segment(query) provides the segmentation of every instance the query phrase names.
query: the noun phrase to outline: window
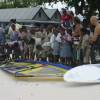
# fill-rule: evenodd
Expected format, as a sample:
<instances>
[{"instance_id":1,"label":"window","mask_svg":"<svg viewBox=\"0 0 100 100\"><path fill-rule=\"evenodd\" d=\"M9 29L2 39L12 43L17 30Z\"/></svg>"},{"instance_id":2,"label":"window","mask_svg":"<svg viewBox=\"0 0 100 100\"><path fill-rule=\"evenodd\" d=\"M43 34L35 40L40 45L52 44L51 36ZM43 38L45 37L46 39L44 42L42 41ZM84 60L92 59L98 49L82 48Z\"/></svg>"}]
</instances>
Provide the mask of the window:
<instances>
[{"instance_id":1,"label":"window","mask_svg":"<svg viewBox=\"0 0 100 100\"><path fill-rule=\"evenodd\" d=\"M57 13L55 13L55 19L59 18L58 17Z\"/></svg>"},{"instance_id":2,"label":"window","mask_svg":"<svg viewBox=\"0 0 100 100\"><path fill-rule=\"evenodd\" d=\"M40 11L38 16L41 17L41 13Z\"/></svg>"}]
</instances>

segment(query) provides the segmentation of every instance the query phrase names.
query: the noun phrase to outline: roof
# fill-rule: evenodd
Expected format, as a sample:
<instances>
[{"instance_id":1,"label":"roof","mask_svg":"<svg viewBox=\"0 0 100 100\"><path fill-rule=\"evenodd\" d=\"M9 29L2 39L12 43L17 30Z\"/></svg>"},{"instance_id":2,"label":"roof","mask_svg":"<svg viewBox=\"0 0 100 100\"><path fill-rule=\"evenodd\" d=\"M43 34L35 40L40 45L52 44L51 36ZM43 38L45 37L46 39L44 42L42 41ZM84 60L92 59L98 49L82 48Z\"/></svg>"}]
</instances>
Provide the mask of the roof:
<instances>
[{"instance_id":1,"label":"roof","mask_svg":"<svg viewBox=\"0 0 100 100\"><path fill-rule=\"evenodd\" d=\"M51 20L47 21L43 21L33 20L17 20L17 22L21 22L28 23L26 22L35 23L42 23L47 24L45 23L50 24L62 24L58 21L49 21Z\"/></svg>"},{"instance_id":2,"label":"roof","mask_svg":"<svg viewBox=\"0 0 100 100\"><path fill-rule=\"evenodd\" d=\"M58 9L48 9L47 8L43 9L44 11L50 19L51 19L57 10Z\"/></svg>"},{"instance_id":3,"label":"roof","mask_svg":"<svg viewBox=\"0 0 100 100\"><path fill-rule=\"evenodd\" d=\"M0 9L0 21L9 21L9 20L14 18L15 19L19 19L17 20L24 19L22 20L28 19L26 20L30 19L29 20L34 18L37 13L41 8L42 7L33 7L31 8L16 8L4 9Z\"/></svg>"}]
</instances>

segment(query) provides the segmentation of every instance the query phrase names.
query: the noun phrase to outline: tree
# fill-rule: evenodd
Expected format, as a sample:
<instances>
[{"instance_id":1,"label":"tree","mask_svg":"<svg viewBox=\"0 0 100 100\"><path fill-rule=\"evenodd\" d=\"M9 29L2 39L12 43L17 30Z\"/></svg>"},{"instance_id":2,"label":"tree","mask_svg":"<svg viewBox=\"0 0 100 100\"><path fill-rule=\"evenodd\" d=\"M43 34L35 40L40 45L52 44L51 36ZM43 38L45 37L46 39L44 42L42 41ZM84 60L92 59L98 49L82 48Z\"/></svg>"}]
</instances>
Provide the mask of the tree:
<instances>
[{"instance_id":1,"label":"tree","mask_svg":"<svg viewBox=\"0 0 100 100\"><path fill-rule=\"evenodd\" d=\"M76 12L80 13L85 16L88 18L86 19L89 19L91 15L97 14L96 13L97 9L99 12L99 17L100 15L100 11L99 0L68 0L68 4L71 6L74 6L76 11Z\"/></svg>"},{"instance_id":2,"label":"tree","mask_svg":"<svg viewBox=\"0 0 100 100\"><path fill-rule=\"evenodd\" d=\"M65 2L70 6L75 7L75 9L76 13L80 13L85 16L89 19L89 18L91 15L96 13L96 9L97 10L99 11L99 15L100 17L100 8L99 4L100 0L59 0L60 1L64 1ZM42 5L44 3L49 2L49 3L53 2L57 2L58 0L3 0L0 4L0 8L10 8L23 7L27 7L31 6Z\"/></svg>"}]
</instances>

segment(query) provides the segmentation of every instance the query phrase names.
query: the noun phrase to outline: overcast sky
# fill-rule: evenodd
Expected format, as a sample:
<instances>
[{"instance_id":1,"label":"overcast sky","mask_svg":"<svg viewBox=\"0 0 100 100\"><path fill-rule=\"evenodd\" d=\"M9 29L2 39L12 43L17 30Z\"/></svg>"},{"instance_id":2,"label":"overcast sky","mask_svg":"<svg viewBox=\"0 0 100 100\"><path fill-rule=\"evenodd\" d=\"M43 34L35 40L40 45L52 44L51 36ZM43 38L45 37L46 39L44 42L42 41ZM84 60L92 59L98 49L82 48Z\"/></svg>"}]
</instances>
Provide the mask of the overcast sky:
<instances>
[{"instance_id":1,"label":"overcast sky","mask_svg":"<svg viewBox=\"0 0 100 100\"><path fill-rule=\"evenodd\" d=\"M57 9L61 11L62 8L66 8L67 6L67 4L63 2L61 3L62 2L58 2L55 4L56 3L51 3L51 5L48 3L47 3L43 6L50 9ZM69 10L73 10L71 11L75 12L75 9L73 8L69 8Z\"/></svg>"},{"instance_id":2,"label":"overcast sky","mask_svg":"<svg viewBox=\"0 0 100 100\"><path fill-rule=\"evenodd\" d=\"M45 4L45 7L51 9L55 9L56 8L57 10L57 7L60 11L63 7L64 9L67 5L67 4L63 2L61 3L62 2L58 2L55 4L56 3L51 3L51 5L48 3Z\"/></svg>"}]
</instances>

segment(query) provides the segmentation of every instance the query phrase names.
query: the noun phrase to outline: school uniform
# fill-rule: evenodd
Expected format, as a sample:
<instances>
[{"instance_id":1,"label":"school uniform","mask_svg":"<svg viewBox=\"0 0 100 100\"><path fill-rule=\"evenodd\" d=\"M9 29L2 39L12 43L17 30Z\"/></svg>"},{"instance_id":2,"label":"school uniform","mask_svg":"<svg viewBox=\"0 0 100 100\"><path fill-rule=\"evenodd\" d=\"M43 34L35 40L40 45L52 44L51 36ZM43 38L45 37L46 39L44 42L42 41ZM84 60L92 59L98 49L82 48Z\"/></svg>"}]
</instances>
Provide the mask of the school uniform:
<instances>
[{"instance_id":1,"label":"school uniform","mask_svg":"<svg viewBox=\"0 0 100 100\"><path fill-rule=\"evenodd\" d=\"M18 41L19 36L19 32L17 31L13 31L10 35L10 41Z\"/></svg>"},{"instance_id":2,"label":"school uniform","mask_svg":"<svg viewBox=\"0 0 100 100\"><path fill-rule=\"evenodd\" d=\"M80 58L80 46L79 48L80 42L80 36L78 35L76 36L74 36L73 39L73 54L74 60L78 60L79 62Z\"/></svg>"},{"instance_id":3,"label":"school uniform","mask_svg":"<svg viewBox=\"0 0 100 100\"><path fill-rule=\"evenodd\" d=\"M72 53L71 46L70 41L71 43L71 36L68 34L64 34L66 35L62 35L61 39L60 50L60 57L65 58L72 58Z\"/></svg>"},{"instance_id":4,"label":"school uniform","mask_svg":"<svg viewBox=\"0 0 100 100\"><path fill-rule=\"evenodd\" d=\"M53 48L52 54L55 55L59 55L60 51L60 43L56 38L58 37L53 34L51 37L50 41L51 45L52 50Z\"/></svg>"}]
</instances>

